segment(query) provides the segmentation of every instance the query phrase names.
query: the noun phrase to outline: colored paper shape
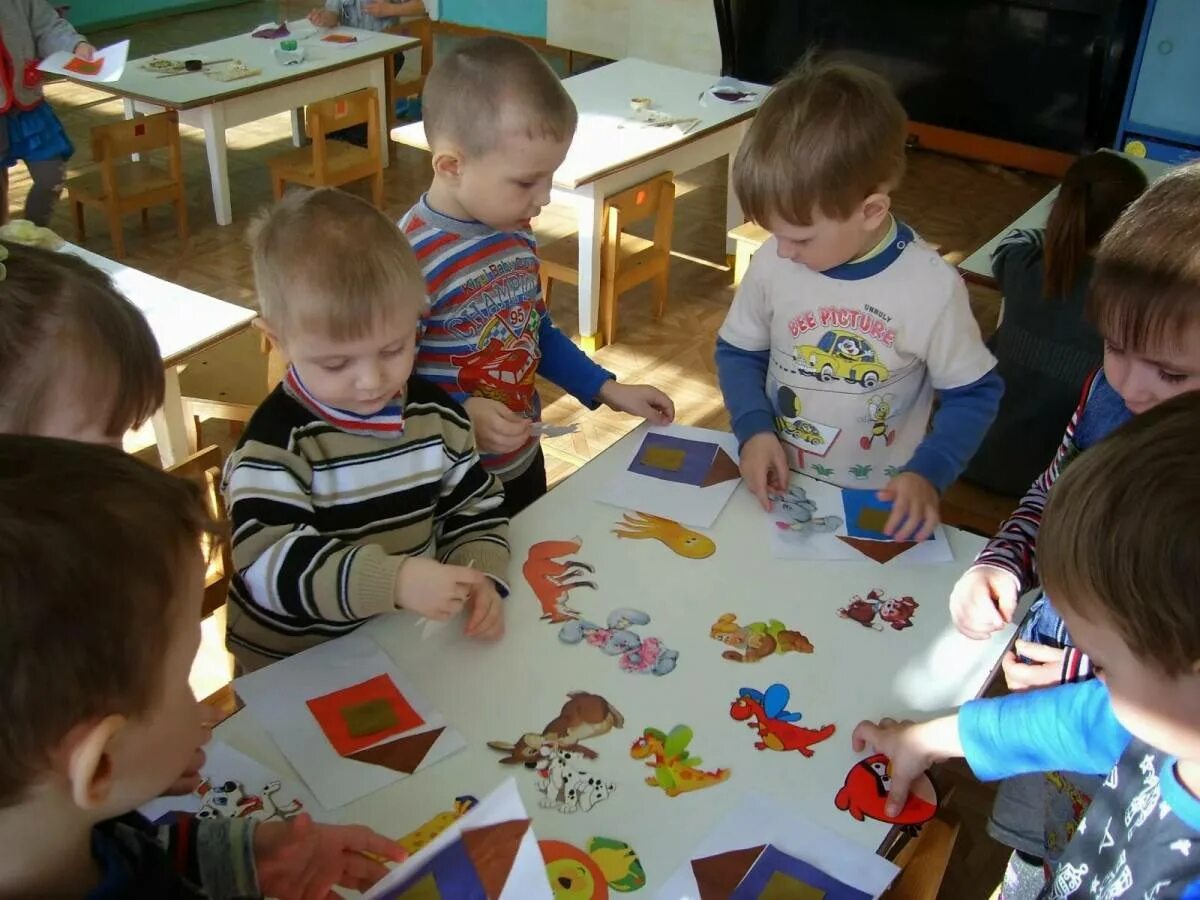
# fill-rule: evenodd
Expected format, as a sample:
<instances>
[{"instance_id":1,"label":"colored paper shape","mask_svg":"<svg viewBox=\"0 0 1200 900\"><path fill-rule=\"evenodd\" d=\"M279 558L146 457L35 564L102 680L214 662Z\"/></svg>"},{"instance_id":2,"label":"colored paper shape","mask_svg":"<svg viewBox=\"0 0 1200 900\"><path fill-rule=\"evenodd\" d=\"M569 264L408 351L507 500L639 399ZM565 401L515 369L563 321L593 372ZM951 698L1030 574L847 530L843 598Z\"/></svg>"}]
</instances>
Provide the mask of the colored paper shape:
<instances>
[{"instance_id":1,"label":"colored paper shape","mask_svg":"<svg viewBox=\"0 0 1200 900\"><path fill-rule=\"evenodd\" d=\"M322 41L330 43L343 45L357 42L357 36L339 33L332 33L321 38Z\"/></svg>"},{"instance_id":2,"label":"colored paper shape","mask_svg":"<svg viewBox=\"0 0 1200 900\"><path fill-rule=\"evenodd\" d=\"M838 535L838 539L877 563L884 564L918 545L917 542L907 541L903 542L866 539Z\"/></svg>"},{"instance_id":3,"label":"colored paper shape","mask_svg":"<svg viewBox=\"0 0 1200 900\"><path fill-rule=\"evenodd\" d=\"M343 708L339 711L346 724L349 734L353 737L362 737L370 735L378 735L397 725L398 720L392 705L382 698L378 698Z\"/></svg>"},{"instance_id":4,"label":"colored paper shape","mask_svg":"<svg viewBox=\"0 0 1200 900\"><path fill-rule=\"evenodd\" d=\"M827 896L826 892L782 872L776 872L771 877L763 891L758 896L759 900L823 900Z\"/></svg>"},{"instance_id":5,"label":"colored paper shape","mask_svg":"<svg viewBox=\"0 0 1200 900\"><path fill-rule=\"evenodd\" d=\"M882 529L891 513L892 503L878 499L876 490L850 489L842 489L842 496L847 532L851 537L861 538L878 541L890 541L891 539Z\"/></svg>"},{"instance_id":6,"label":"colored paper shape","mask_svg":"<svg viewBox=\"0 0 1200 900\"><path fill-rule=\"evenodd\" d=\"M698 487L708 487L741 477L738 466L723 449L713 442L691 440L672 435L652 432L648 433L629 467L629 471L640 475Z\"/></svg>"},{"instance_id":7,"label":"colored paper shape","mask_svg":"<svg viewBox=\"0 0 1200 900\"><path fill-rule=\"evenodd\" d=\"M288 37L291 33L285 21L281 22L277 25L266 25L251 33L251 37L266 39L276 39Z\"/></svg>"},{"instance_id":8,"label":"colored paper shape","mask_svg":"<svg viewBox=\"0 0 1200 900\"><path fill-rule=\"evenodd\" d=\"M441 727L411 735L403 736L391 741L366 748L347 755L348 759L380 766L407 774L415 772L445 729Z\"/></svg>"},{"instance_id":9,"label":"colored paper shape","mask_svg":"<svg viewBox=\"0 0 1200 900\"><path fill-rule=\"evenodd\" d=\"M396 900L442 900L443 896L432 873L429 873L418 882L407 889L397 896Z\"/></svg>"},{"instance_id":10,"label":"colored paper shape","mask_svg":"<svg viewBox=\"0 0 1200 900\"><path fill-rule=\"evenodd\" d=\"M728 900L759 857L766 848L764 844L755 847L729 851L712 856L691 860L691 866L699 890L700 900Z\"/></svg>"},{"instance_id":11,"label":"colored paper shape","mask_svg":"<svg viewBox=\"0 0 1200 900\"><path fill-rule=\"evenodd\" d=\"M768 845L755 861L731 895L729 900L811 900L872 900L870 895L854 888L772 845Z\"/></svg>"},{"instance_id":12,"label":"colored paper shape","mask_svg":"<svg viewBox=\"0 0 1200 900\"><path fill-rule=\"evenodd\" d=\"M424 720L405 699L389 676L379 675L364 682L306 701L306 704L337 753L349 757L387 737L410 731L424 724ZM382 701L393 711L394 722L391 726L372 733L357 735L352 733L346 713L373 701ZM351 719L356 715L351 711Z\"/></svg>"},{"instance_id":13,"label":"colored paper shape","mask_svg":"<svg viewBox=\"0 0 1200 900\"><path fill-rule=\"evenodd\" d=\"M686 459L686 452L681 449L674 449L666 447L651 447L644 447L641 457L641 463L648 467L673 472L680 471Z\"/></svg>"},{"instance_id":14,"label":"colored paper shape","mask_svg":"<svg viewBox=\"0 0 1200 900\"><path fill-rule=\"evenodd\" d=\"M709 487L730 481L740 479L740 469L737 463L719 446L702 486Z\"/></svg>"},{"instance_id":15,"label":"colored paper shape","mask_svg":"<svg viewBox=\"0 0 1200 900\"><path fill-rule=\"evenodd\" d=\"M64 64L63 68L74 74L84 75L94 77L100 74L103 67L103 57L96 57L91 60L84 60L74 56Z\"/></svg>"},{"instance_id":16,"label":"colored paper shape","mask_svg":"<svg viewBox=\"0 0 1200 900\"><path fill-rule=\"evenodd\" d=\"M872 507L865 507L859 510L856 524L861 530L883 533L890 516L889 510Z\"/></svg>"},{"instance_id":17,"label":"colored paper shape","mask_svg":"<svg viewBox=\"0 0 1200 900\"><path fill-rule=\"evenodd\" d=\"M547 878L556 900L608 900L609 895L603 872L592 858L580 848L565 842L554 840L542 840L538 842L545 864Z\"/></svg>"},{"instance_id":18,"label":"colored paper shape","mask_svg":"<svg viewBox=\"0 0 1200 900\"><path fill-rule=\"evenodd\" d=\"M522 840L531 823L530 818L499 823L476 829L464 830L461 837L462 843L489 900L498 900L506 882Z\"/></svg>"}]
</instances>

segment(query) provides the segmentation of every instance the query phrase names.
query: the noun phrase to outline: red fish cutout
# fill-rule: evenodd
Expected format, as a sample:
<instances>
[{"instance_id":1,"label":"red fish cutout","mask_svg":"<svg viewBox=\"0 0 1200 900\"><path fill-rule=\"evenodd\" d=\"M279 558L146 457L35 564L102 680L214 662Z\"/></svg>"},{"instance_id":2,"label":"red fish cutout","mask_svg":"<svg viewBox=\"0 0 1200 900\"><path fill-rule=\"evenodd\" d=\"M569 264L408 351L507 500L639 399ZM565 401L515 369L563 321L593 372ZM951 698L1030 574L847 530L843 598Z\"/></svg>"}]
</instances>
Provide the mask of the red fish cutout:
<instances>
[{"instance_id":1,"label":"red fish cutout","mask_svg":"<svg viewBox=\"0 0 1200 900\"><path fill-rule=\"evenodd\" d=\"M879 821L902 826L917 826L933 818L937 810L936 790L927 775L922 774L912 785L906 802L898 815L890 817L885 811L885 803L891 785L890 760L884 754L876 754L856 763L847 774L844 784L835 797L835 805L859 821L869 818Z\"/></svg>"}]
</instances>

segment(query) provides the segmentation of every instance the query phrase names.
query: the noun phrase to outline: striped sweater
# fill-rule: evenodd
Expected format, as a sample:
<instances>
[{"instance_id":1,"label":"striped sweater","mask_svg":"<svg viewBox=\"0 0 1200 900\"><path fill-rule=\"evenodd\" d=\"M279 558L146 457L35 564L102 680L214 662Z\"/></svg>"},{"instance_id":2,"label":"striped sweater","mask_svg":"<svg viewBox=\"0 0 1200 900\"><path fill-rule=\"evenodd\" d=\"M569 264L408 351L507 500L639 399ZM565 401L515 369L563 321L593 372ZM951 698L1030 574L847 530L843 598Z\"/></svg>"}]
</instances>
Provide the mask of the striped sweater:
<instances>
[{"instance_id":1,"label":"striped sweater","mask_svg":"<svg viewBox=\"0 0 1200 900\"><path fill-rule=\"evenodd\" d=\"M507 521L501 513L502 487L480 464L468 418L461 408L437 388L414 376L402 400L402 427L396 428L396 407L383 411L384 426L372 434L369 422L354 422L314 400L291 372L258 409L225 468L224 491L233 525L234 568L227 632L228 647L246 671L351 631L371 616L396 610L395 584L407 556L433 557L445 563L474 566L492 577L504 594L509 556Z\"/></svg>"},{"instance_id":2,"label":"striped sweater","mask_svg":"<svg viewBox=\"0 0 1200 900\"><path fill-rule=\"evenodd\" d=\"M536 243L531 231L499 232L480 222L465 222L435 212L423 198L398 222L422 265L430 307L424 325L415 372L444 389L460 404L470 397L486 397L538 422L542 409L535 385L535 376L541 374L593 410L598 404L597 396L603 384L614 376L591 360L553 324L541 293ZM536 455L538 437L532 435L525 445L510 453L482 456L485 467L506 482L517 477L527 469Z\"/></svg>"}]
</instances>

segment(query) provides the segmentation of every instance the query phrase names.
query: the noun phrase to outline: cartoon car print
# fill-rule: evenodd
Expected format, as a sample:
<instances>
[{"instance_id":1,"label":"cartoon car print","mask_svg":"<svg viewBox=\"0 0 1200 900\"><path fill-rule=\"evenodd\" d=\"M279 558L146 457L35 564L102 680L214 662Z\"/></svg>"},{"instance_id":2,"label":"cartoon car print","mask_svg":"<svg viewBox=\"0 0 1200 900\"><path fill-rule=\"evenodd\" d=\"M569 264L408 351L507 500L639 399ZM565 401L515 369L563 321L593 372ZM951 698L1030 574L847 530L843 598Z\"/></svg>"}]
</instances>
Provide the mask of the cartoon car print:
<instances>
[{"instance_id":1,"label":"cartoon car print","mask_svg":"<svg viewBox=\"0 0 1200 900\"><path fill-rule=\"evenodd\" d=\"M504 348L499 340L492 339L482 348L468 355L451 357L450 363L458 368L458 381L460 389L470 396L477 396L498 401L521 415L533 415L532 402L536 370L534 356L524 347Z\"/></svg>"},{"instance_id":2,"label":"cartoon car print","mask_svg":"<svg viewBox=\"0 0 1200 900\"><path fill-rule=\"evenodd\" d=\"M870 389L887 380L890 376L888 369L879 363L875 350L863 337L848 331L834 329L826 332L815 345L796 345L794 353L801 372L817 377L824 383L838 379Z\"/></svg>"},{"instance_id":3,"label":"cartoon car print","mask_svg":"<svg viewBox=\"0 0 1200 900\"><path fill-rule=\"evenodd\" d=\"M816 427L806 420L800 419L790 421L782 417L776 417L776 425L778 430L796 439L813 446L821 446L825 444L825 438Z\"/></svg>"}]
</instances>

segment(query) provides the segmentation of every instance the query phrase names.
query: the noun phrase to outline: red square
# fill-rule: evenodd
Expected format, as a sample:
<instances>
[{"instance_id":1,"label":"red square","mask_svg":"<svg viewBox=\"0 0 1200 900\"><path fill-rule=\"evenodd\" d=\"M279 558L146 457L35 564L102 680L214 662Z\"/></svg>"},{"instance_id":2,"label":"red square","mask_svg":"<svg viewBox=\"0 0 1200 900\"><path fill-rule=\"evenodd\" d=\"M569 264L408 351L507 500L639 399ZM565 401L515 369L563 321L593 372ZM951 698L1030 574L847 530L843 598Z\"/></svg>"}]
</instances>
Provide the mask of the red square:
<instances>
[{"instance_id":1,"label":"red square","mask_svg":"<svg viewBox=\"0 0 1200 900\"><path fill-rule=\"evenodd\" d=\"M380 675L361 683L306 701L307 705L337 753L345 756L373 745L384 739L409 731L424 724L424 720L410 705L388 675ZM378 732L359 736L350 734L350 726L342 711L372 701L383 701L390 707L396 723Z\"/></svg>"},{"instance_id":2,"label":"red square","mask_svg":"<svg viewBox=\"0 0 1200 900\"><path fill-rule=\"evenodd\" d=\"M641 205L645 202L646 198L646 194L645 190L639 190L636 195L635 200L635 205Z\"/></svg>"},{"instance_id":3,"label":"red square","mask_svg":"<svg viewBox=\"0 0 1200 900\"><path fill-rule=\"evenodd\" d=\"M347 101L343 99L335 100L334 107L334 114L335 118L344 118L347 114Z\"/></svg>"},{"instance_id":4,"label":"red square","mask_svg":"<svg viewBox=\"0 0 1200 900\"><path fill-rule=\"evenodd\" d=\"M140 137L145 135L145 126L142 122L134 125L134 136Z\"/></svg>"}]
</instances>

